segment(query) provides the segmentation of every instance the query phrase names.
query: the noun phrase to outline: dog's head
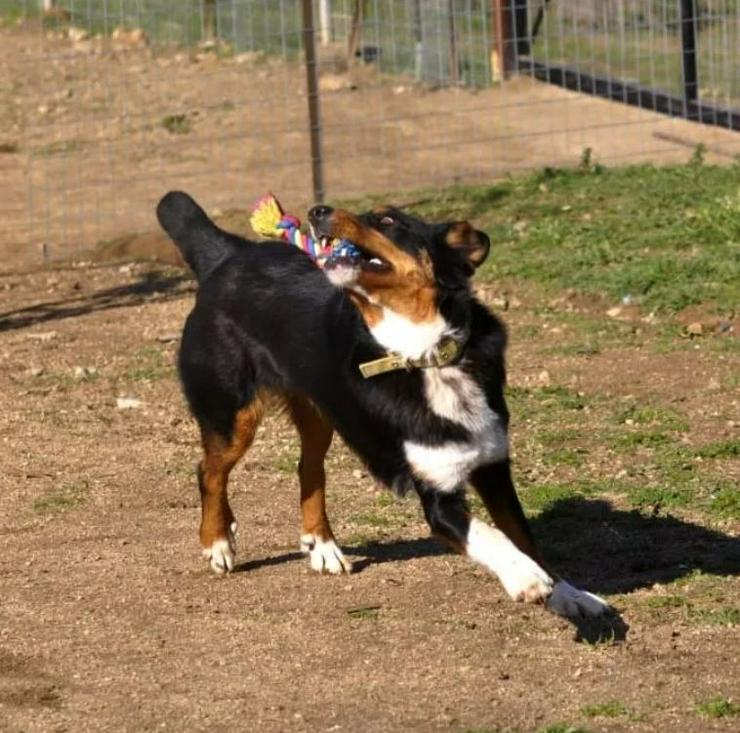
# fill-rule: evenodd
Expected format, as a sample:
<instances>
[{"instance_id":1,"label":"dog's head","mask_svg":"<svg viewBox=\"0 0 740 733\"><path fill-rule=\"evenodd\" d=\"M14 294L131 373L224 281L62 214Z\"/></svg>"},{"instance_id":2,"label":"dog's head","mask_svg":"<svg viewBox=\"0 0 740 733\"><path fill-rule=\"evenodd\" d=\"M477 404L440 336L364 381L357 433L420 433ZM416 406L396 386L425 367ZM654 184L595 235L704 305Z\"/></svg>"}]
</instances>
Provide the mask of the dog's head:
<instances>
[{"instance_id":1,"label":"dog's head","mask_svg":"<svg viewBox=\"0 0 740 733\"><path fill-rule=\"evenodd\" d=\"M348 291L371 327L376 324L386 310L415 323L432 321L439 317L438 308L441 292L446 289L468 288L468 279L488 255L490 241L486 234L475 229L466 221L431 224L392 207L384 207L359 215L325 206L315 206L309 213L309 220L315 236L325 240L346 239L353 243L359 251L359 256L331 257L324 267L330 280Z\"/></svg>"}]
</instances>

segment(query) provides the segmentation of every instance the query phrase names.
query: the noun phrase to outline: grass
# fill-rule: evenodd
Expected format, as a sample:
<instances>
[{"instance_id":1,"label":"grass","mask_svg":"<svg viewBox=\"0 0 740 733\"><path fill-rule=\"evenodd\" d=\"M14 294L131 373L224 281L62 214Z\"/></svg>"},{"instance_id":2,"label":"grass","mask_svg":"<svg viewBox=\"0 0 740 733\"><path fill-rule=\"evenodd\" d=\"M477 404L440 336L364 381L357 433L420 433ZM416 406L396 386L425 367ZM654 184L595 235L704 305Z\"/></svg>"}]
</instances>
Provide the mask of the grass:
<instances>
[{"instance_id":1,"label":"grass","mask_svg":"<svg viewBox=\"0 0 740 733\"><path fill-rule=\"evenodd\" d=\"M599 168L551 169L485 186L453 186L443 190L419 194L420 202L410 208L431 219L468 218L490 234L493 254L479 271L479 280L529 280L543 287L547 294L568 289L607 297L609 302L618 303L626 295L646 311L675 312L693 304L708 303L725 313L736 311L740 304L740 198L740 163L723 167L693 164L658 167L642 165L611 169ZM368 197L352 205L356 208L381 202L381 197ZM601 348L591 339L584 339L580 346L587 352ZM614 331L625 326L609 325Z\"/></svg>"},{"instance_id":2,"label":"grass","mask_svg":"<svg viewBox=\"0 0 740 733\"><path fill-rule=\"evenodd\" d=\"M586 705L581 708L581 713L587 717L604 717L613 718L631 715L631 711L625 706L618 702L607 702L596 704Z\"/></svg>"},{"instance_id":3,"label":"grass","mask_svg":"<svg viewBox=\"0 0 740 733\"><path fill-rule=\"evenodd\" d=\"M172 377L174 376L175 368L166 362L164 353L158 348L151 346L147 346L141 348L134 353L132 358L132 362L125 371L124 376L124 380L135 382L150 382Z\"/></svg>"},{"instance_id":4,"label":"grass","mask_svg":"<svg viewBox=\"0 0 740 733\"><path fill-rule=\"evenodd\" d=\"M717 697L707 701L696 703L696 710L701 716L711 718L719 718L730 717L740 715L740 705L737 704L724 697Z\"/></svg>"},{"instance_id":5,"label":"grass","mask_svg":"<svg viewBox=\"0 0 740 733\"><path fill-rule=\"evenodd\" d=\"M43 515L55 515L63 513L79 506L85 502L87 493L87 486L83 484L66 484L35 500L32 505L33 512Z\"/></svg>"}]
</instances>

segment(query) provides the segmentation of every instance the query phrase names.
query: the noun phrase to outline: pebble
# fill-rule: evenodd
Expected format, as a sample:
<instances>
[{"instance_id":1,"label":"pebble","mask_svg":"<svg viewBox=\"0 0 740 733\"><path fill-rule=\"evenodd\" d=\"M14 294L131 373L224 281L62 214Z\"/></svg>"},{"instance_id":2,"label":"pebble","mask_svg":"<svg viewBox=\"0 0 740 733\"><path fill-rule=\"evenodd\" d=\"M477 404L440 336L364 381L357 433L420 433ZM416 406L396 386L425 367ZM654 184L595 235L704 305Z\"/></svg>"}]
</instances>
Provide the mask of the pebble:
<instances>
[{"instance_id":1,"label":"pebble","mask_svg":"<svg viewBox=\"0 0 740 733\"><path fill-rule=\"evenodd\" d=\"M118 397L116 400L116 404L117 408L122 410L131 409L137 409L143 406L144 403L140 400L136 398L130 397Z\"/></svg>"}]
</instances>

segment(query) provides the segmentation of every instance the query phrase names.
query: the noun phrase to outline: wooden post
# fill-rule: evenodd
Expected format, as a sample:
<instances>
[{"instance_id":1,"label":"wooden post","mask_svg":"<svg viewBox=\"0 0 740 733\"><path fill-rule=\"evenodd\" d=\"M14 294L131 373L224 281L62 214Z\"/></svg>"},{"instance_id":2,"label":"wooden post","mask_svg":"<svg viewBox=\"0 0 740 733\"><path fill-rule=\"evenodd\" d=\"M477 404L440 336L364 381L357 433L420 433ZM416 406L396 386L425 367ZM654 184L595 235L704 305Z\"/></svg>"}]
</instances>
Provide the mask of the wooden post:
<instances>
[{"instance_id":1,"label":"wooden post","mask_svg":"<svg viewBox=\"0 0 740 733\"><path fill-rule=\"evenodd\" d=\"M502 81L507 78L516 67L516 55L517 51L515 42L513 25L512 0L492 0L492 24L491 35L494 41L494 46L491 52L492 81Z\"/></svg>"},{"instance_id":2,"label":"wooden post","mask_svg":"<svg viewBox=\"0 0 740 733\"><path fill-rule=\"evenodd\" d=\"M216 0L203 0L203 37L205 41L213 41L216 37L217 33Z\"/></svg>"},{"instance_id":3,"label":"wooden post","mask_svg":"<svg viewBox=\"0 0 740 733\"><path fill-rule=\"evenodd\" d=\"M316 58L315 37L312 0L302 0L303 41L305 57L310 134L313 191L314 203L321 203L324 199L323 160L321 138L321 124L319 102L318 77Z\"/></svg>"}]
</instances>

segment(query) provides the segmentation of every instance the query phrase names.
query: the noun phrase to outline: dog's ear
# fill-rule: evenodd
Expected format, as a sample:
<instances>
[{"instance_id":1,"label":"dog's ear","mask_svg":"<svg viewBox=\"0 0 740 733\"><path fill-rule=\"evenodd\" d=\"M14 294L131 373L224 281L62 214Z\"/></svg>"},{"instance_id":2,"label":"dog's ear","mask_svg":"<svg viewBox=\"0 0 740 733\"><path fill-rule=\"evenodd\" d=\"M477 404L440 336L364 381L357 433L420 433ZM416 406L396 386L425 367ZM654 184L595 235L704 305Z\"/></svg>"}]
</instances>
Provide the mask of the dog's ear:
<instances>
[{"instance_id":1,"label":"dog's ear","mask_svg":"<svg viewBox=\"0 0 740 733\"><path fill-rule=\"evenodd\" d=\"M474 229L470 223L465 221L450 223L445 234L445 244L461 253L470 268L470 274L485 261L490 249L490 239L484 232Z\"/></svg>"}]
</instances>

